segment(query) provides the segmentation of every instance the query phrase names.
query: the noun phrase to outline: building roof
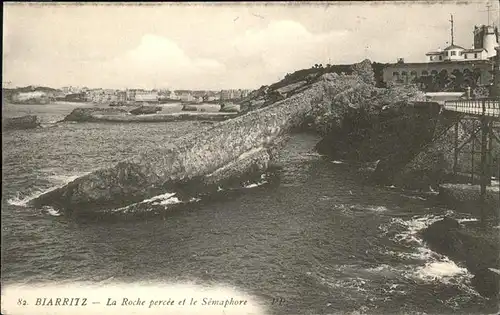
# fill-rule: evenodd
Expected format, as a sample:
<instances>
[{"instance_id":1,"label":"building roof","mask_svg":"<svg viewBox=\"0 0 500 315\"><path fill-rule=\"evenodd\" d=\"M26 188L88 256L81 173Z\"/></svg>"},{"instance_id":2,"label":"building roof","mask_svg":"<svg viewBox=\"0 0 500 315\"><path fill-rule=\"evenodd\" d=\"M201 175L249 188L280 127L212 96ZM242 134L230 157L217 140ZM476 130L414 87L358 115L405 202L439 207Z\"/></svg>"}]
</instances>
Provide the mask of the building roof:
<instances>
[{"instance_id":1,"label":"building roof","mask_svg":"<svg viewBox=\"0 0 500 315\"><path fill-rule=\"evenodd\" d=\"M472 49L465 49L464 52L480 52L487 49L483 48L474 48Z\"/></svg>"},{"instance_id":2,"label":"building roof","mask_svg":"<svg viewBox=\"0 0 500 315\"><path fill-rule=\"evenodd\" d=\"M442 51L431 51L427 53L425 54L427 55L438 55L442 54Z\"/></svg>"},{"instance_id":3,"label":"building roof","mask_svg":"<svg viewBox=\"0 0 500 315\"><path fill-rule=\"evenodd\" d=\"M456 49L460 49L464 50L466 48L463 48L463 47L452 44L452 45L449 46L444 49L445 51L447 50Z\"/></svg>"}]
</instances>

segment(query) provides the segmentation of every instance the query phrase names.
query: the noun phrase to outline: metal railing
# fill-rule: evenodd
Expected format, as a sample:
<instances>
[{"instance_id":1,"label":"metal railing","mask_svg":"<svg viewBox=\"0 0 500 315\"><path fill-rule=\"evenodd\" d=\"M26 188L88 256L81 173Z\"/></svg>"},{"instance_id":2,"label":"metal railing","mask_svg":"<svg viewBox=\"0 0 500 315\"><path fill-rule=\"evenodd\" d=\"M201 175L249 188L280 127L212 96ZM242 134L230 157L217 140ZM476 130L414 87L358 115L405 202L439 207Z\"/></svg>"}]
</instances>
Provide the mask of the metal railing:
<instances>
[{"instance_id":1,"label":"metal railing","mask_svg":"<svg viewBox=\"0 0 500 315\"><path fill-rule=\"evenodd\" d=\"M476 99L474 100L462 100L444 101L444 108L447 110L469 114L483 116L481 115L500 118L500 101L496 99Z\"/></svg>"}]
</instances>

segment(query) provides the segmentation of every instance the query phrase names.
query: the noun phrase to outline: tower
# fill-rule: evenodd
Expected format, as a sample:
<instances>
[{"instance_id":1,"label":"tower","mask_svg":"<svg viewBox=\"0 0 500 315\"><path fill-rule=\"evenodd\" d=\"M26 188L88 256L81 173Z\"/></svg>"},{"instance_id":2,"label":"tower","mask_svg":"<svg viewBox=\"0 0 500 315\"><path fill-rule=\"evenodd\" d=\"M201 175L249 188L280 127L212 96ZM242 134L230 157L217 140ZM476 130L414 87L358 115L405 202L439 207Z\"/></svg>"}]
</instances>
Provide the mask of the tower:
<instances>
[{"instance_id":1,"label":"tower","mask_svg":"<svg viewBox=\"0 0 500 315\"><path fill-rule=\"evenodd\" d=\"M496 47L497 54L495 58L494 70L493 71L494 80L491 92L490 93L491 95L496 97L500 97L500 47Z\"/></svg>"},{"instance_id":2,"label":"tower","mask_svg":"<svg viewBox=\"0 0 500 315\"><path fill-rule=\"evenodd\" d=\"M495 48L499 46L498 41L498 29L496 26L484 25L479 26L475 26L474 31L474 48L479 49L477 48L482 48L486 49L487 53L487 57L489 58L496 55L496 51Z\"/></svg>"}]
</instances>

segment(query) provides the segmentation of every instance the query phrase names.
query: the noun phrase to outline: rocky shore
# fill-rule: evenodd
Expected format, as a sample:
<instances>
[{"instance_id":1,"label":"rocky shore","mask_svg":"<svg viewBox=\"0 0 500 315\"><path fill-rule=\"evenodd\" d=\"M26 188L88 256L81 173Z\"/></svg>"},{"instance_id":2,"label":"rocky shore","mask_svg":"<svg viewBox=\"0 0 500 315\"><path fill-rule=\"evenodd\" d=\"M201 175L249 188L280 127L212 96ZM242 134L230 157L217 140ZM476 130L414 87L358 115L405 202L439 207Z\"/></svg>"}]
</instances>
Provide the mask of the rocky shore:
<instances>
[{"instance_id":1,"label":"rocky shore","mask_svg":"<svg viewBox=\"0 0 500 315\"><path fill-rule=\"evenodd\" d=\"M77 108L73 110L70 114L65 117L63 121L88 122L164 122L187 121L220 121L232 118L237 113L205 112L189 112L163 113L159 112L163 109L159 106L142 106L137 108L107 107Z\"/></svg>"},{"instance_id":2,"label":"rocky shore","mask_svg":"<svg viewBox=\"0 0 500 315\"><path fill-rule=\"evenodd\" d=\"M472 280L472 284L481 295L490 298L498 298L499 294L500 280L500 241L498 228L490 227L484 230L479 228L472 223L467 224L462 224L451 218L446 218L432 224L421 232L421 236L431 249L447 256L459 264L463 265L475 276Z\"/></svg>"},{"instance_id":3,"label":"rocky shore","mask_svg":"<svg viewBox=\"0 0 500 315\"><path fill-rule=\"evenodd\" d=\"M6 130L12 130L31 129L36 128L40 126L40 123L38 117L34 115L27 115L25 116L9 118L3 118L2 121L3 129Z\"/></svg>"}]
</instances>

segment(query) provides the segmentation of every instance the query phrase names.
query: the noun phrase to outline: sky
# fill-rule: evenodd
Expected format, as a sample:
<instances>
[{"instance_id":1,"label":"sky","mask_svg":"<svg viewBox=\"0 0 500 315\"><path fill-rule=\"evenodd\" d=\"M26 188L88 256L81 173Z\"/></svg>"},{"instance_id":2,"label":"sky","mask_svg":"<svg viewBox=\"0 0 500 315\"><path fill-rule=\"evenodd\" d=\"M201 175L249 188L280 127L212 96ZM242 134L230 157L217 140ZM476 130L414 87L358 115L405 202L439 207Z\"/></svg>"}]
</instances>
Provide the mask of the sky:
<instances>
[{"instance_id":1,"label":"sky","mask_svg":"<svg viewBox=\"0 0 500 315\"><path fill-rule=\"evenodd\" d=\"M474 0L454 2L387 2L235 3L127 4L111 3L89 4L9 3L3 5L3 83L12 86L40 85L58 88L65 86L80 86L108 88L189 89L211 90L230 89L255 89L282 79L288 73L318 64L346 64L368 59L379 62L395 62L400 56L408 62L425 62L425 52L448 46L450 42L450 13L454 16L455 43L466 48L472 47L474 25L487 24L488 18L486 4L491 3L490 21L499 24L499 0Z\"/></svg>"}]
</instances>

